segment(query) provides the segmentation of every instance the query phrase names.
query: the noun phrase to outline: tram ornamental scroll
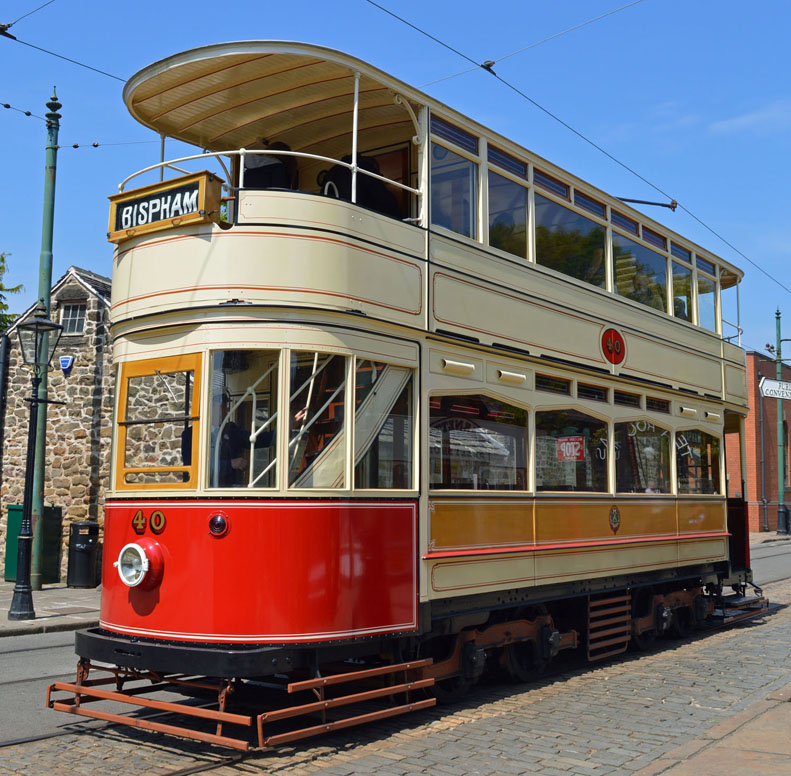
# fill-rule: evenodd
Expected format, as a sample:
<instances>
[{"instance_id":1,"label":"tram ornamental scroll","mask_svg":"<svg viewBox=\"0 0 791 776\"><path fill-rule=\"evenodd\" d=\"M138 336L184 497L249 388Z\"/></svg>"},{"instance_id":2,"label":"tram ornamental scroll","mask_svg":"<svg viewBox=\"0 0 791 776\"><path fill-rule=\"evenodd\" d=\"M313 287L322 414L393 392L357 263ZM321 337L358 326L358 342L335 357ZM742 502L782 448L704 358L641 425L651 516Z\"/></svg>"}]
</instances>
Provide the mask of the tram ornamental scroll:
<instances>
[{"instance_id":1,"label":"tram ornamental scroll","mask_svg":"<svg viewBox=\"0 0 791 776\"><path fill-rule=\"evenodd\" d=\"M221 185L219 178L207 171L193 174L135 189L111 196L108 241L118 242L143 234L185 225L219 220Z\"/></svg>"}]
</instances>

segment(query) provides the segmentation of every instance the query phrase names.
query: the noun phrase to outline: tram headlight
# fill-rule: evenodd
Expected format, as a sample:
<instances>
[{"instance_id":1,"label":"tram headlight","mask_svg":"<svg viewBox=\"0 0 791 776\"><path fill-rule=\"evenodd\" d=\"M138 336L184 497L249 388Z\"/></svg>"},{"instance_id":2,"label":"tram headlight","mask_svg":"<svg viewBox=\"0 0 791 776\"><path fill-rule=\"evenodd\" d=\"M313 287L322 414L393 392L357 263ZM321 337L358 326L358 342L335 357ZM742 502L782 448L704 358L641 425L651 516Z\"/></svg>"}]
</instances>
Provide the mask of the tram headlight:
<instances>
[{"instance_id":1,"label":"tram headlight","mask_svg":"<svg viewBox=\"0 0 791 776\"><path fill-rule=\"evenodd\" d=\"M146 539L142 539L138 542L130 543L124 546L119 553L118 560L113 564L116 569L122 582L130 588L141 586L147 588L153 587L161 579L163 568L163 560L162 555L157 544Z\"/></svg>"}]
</instances>

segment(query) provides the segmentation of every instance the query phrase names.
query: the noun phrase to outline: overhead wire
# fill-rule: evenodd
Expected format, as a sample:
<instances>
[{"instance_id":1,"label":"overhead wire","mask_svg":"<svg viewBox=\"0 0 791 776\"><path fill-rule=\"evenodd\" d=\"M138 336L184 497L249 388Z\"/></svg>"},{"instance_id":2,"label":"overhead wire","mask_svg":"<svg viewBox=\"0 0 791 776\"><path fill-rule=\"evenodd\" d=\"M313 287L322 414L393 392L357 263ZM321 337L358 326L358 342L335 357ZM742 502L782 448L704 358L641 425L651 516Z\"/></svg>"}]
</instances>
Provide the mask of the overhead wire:
<instances>
[{"instance_id":1,"label":"overhead wire","mask_svg":"<svg viewBox=\"0 0 791 776\"><path fill-rule=\"evenodd\" d=\"M492 61L493 65L519 54L548 42L612 15L627 9L646 0L634 0L632 2L585 21L516 50L497 59ZM472 72L480 66L476 64L476 67L464 70L454 74L423 84L421 88L432 85L455 78L462 75Z\"/></svg>"},{"instance_id":2,"label":"overhead wire","mask_svg":"<svg viewBox=\"0 0 791 776\"><path fill-rule=\"evenodd\" d=\"M11 36L5 35L10 38L21 44L58 58L103 75L121 82L125 83L126 79L119 77L97 68L91 66L79 61L54 52Z\"/></svg>"},{"instance_id":3,"label":"overhead wire","mask_svg":"<svg viewBox=\"0 0 791 776\"><path fill-rule=\"evenodd\" d=\"M8 103L0 102L0 104L3 108L13 110L21 113L26 116L36 118L45 121L47 120L43 117L32 113L31 111L17 108L13 106Z\"/></svg>"},{"instance_id":4,"label":"overhead wire","mask_svg":"<svg viewBox=\"0 0 791 776\"><path fill-rule=\"evenodd\" d=\"M24 14L14 21L7 25L6 24L6 29L16 24L23 19L33 14L56 1L54 0L49 0L40 6Z\"/></svg>"},{"instance_id":5,"label":"overhead wire","mask_svg":"<svg viewBox=\"0 0 791 776\"><path fill-rule=\"evenodd\" d=\"M489 73L504 85L513 91L621 167L671 201L678 201L662 189L572 126L495 72L492 68L496 62L492 59L477 64L472 58L419 27L372 0L364 0L447 49ZM749 257L680 202L678 202L678 207L699 224L764 275L791 295L791 289ZM637 1L611 12L607 16L636 4L642 0ZM517 51L507 56L520 53ZM528 50L529 46L522 50Z\"/></svg>"}]
</instances>

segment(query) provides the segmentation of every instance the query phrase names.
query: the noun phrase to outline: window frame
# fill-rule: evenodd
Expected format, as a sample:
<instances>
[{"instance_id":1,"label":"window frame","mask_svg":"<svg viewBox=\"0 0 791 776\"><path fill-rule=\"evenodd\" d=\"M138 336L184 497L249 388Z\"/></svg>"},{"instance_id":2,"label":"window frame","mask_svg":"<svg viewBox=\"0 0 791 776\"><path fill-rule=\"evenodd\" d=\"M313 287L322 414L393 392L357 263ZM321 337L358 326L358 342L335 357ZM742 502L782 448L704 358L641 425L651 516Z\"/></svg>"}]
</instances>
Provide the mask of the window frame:
<instances>
[{"instance_id":1,"label":"window frame","mask_svg":"<svg viewBox=\"0 0 791 776\"><path fill-rule=\"evenodd\" d=\"M199 458L201 433L202 371L204 353L200 352L138 361L127 361L120 364L118 399L116 414L114 421L116 443L115 454L115 475L113 479L117 491L145 490L196 490L198 486ZM192 411L192 457L190 465L174 466L130 467L125 466L125 457L127 438L127 428L126 417L128 393L128 382L130 378L154 375L158 371L164 374L183 372L193 372L191 405ZM158 472L187 473L188 479L184 481L162 483L158 482L143 482L129 483L124 480L129 473L156 473Z\"/></svg>"},{"instance_id":2,"label":"window frame","mask_svg":"<svg viewBox=\"0 0 791 776\"><path fill-rule=\"evenodd\" d=\"M87 301L67 301L59 302L60 322L63 328L62 333L63 336L82 336L85 332L85 328L87 321L88 305ZM79 331L67 331L66 320L66 312L71 308L82 309L81 324Z\"/></svg>"}]
</instances>

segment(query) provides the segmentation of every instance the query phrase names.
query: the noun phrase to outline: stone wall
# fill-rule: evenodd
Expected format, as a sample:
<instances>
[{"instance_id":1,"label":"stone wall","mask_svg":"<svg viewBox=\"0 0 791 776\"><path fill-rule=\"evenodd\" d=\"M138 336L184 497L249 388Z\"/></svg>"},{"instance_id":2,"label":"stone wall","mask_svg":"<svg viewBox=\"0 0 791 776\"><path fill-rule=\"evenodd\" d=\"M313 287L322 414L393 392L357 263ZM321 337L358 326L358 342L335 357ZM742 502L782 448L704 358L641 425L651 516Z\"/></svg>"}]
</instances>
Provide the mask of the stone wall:
<instances>
[{"instance_id":1,"label":"stone wall","mask_svg":"<svg viewBox=\"0 0 791 776\"><path fill-rule=\"evenodd\" d=\"M89 292L74 278L60 288L52 301L52 318L59 321L62 304L87 304L83 334L62 334L48 378L50 399L66 402L62 405L52 404L47 407L47 437L44 504L62 508L63 517L63 540L61 558L61 578L65 580L70 522L97 519L103 530L105 492L109 471L113 392L106 303ZM5 544L8 504L23 504L24 478L30 403L23 400L31 394L31 372L23 363L16 334L12 332L9 344L10 359L6 387L6 409L2 434L2 481L0 485L0 566L5 566ZM58 355L74 355L74 366L66 377L59 368Z\"/></svg>"}]
</instances>

